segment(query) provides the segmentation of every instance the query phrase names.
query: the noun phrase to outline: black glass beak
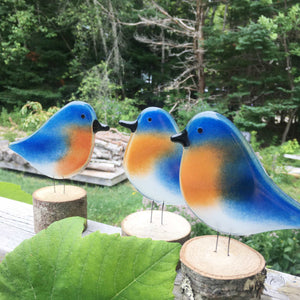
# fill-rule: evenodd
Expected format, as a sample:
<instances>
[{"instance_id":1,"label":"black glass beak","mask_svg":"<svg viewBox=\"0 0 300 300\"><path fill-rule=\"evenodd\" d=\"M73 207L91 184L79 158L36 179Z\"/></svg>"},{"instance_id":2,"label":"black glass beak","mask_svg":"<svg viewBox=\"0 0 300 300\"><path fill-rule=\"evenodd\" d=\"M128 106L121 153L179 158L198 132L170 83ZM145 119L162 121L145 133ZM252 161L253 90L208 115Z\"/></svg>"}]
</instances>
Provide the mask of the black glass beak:
<instances>
[{"instance_id":1,"label":"black glass beak","mask_svg":"<svg viewBox=\"0 0 300 300\"><path fill-rule=\"evenodd\" d=\"M171 135L171 140L172 142L176 142L182 144L184 148L185 147L189 147L190 146L190 142L188 138L188 134L185 128L183 131L179 133L172 136Z\"/></svg>"},{"instance_id":2,"label":"black glass beak","mask_svg":"<svg viewBox=\"0 0 300 300\"><path fill-rule=\"evenodd\" d=\"M135 132L137 128L138 124L138 121L137 120L133 121L125 121L121 120L120 119L119 124L122 126L131 130L131 132Z\"/></svg>"},{"instance_id":3,"label":"black glass beak","mask_svg":"<svg viewBox=\"0 0 300 300\"><path fill-rule=\"evenodd\" d=\"M99 131L107 131L111 128L109 126L101 123L97 120L94 120L93 123L93 132L95 133Z\"/></svg>"}]
</instances>

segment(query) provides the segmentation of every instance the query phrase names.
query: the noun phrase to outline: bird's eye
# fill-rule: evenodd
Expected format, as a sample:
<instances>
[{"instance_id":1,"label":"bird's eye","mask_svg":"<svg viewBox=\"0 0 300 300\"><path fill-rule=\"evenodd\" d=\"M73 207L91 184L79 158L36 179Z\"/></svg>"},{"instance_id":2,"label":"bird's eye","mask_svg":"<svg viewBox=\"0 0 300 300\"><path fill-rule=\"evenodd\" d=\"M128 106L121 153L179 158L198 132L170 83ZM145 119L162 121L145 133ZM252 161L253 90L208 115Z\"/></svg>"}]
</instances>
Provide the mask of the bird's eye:
<instances>
[{"instance_id":1,"label":"bird's eye","mask_svg":"<svg viewBox=\"0 0 300 300\"><path fill-rule=\"evenodd\" d=\"M148 121L151 122L152 120L151 116L150 118L149 116Z\"/></svg>"},{"instance_id":2,"label":"bird's eye","mask_svg":"<svg viewBox=\"0 0 300 300\"><path fill-rule=\"evenodd\" d=\"M203 128L199 127L197 130L199 134L203 133Z\"/></svg>"},{"instance_id":3,"label":"bird's eye","mask_svg":"<svg viewBox=\"0 0 300 300\"><path fill-rule=\"evenodd\" d=\"M83 113L81 116L82 119L85 119L85 115Z\"/></svg>"}]
</instances>

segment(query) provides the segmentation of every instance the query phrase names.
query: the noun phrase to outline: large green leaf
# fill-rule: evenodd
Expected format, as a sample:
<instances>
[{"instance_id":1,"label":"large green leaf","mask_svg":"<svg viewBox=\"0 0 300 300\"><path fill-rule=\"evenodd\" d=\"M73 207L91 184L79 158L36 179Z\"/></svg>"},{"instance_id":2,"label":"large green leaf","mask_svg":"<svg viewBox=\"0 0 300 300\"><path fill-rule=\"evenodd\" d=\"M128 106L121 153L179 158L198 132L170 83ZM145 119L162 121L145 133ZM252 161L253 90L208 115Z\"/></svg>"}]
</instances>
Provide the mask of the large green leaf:
<instances>
[{"instance_id":1,"label":"large green leaf","mask_svg":"<svg viewBox=\"0 0 300 300\"><path fill-rule=\"evenodd\" d=\"M170 243L148 239L141 239L134 237L121 237L117 235L109 235L95 232L82 238L81 234L83 229L84 219L77 217L73 217L56 222L30 239L25 241L12 252L8 254L0 265L0 299L43 299L126 299L168 299L173 298L172 290L176 274L175 270L179 255L180 245L176 243Z\"/></svg>"},{"instance_id":2,"label":"large green leaf","mask_svg":"<svg viewBox=\"0 0 300 300\"><path fill-rule=\"evenodd\" d=\"M27 203L32 204L32 196L24 191L22 190L21 186L16 184L5 182L0 182L0 196L3 197L19 201Z\"/></svg>"}]
</instances>

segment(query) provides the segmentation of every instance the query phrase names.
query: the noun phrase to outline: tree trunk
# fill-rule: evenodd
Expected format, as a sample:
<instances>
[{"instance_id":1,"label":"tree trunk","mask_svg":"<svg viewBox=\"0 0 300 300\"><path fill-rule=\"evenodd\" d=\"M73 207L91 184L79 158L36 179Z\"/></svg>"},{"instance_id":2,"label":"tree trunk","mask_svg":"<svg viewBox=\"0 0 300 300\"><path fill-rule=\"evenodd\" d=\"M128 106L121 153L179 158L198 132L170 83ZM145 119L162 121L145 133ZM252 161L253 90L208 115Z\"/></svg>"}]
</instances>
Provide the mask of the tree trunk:
<instances>
[{"instance_id":1,"label":"tree trunk","mask_svg":"<svg viewBox=\"0 0 300 300\"><path fill-rule=\"evenodd\" d=\"M182 287L187 290L192 291L193 295L193 299L234 299L238 300L245 299L259 299L262 292L266 275L265 265L265 261L261 254L248 246L234 239L231 239L230 248L230 253L228 256L228 238L220 236L217 250L215 252L216 236L201 236L188 240L181 249L180 254L181 268L183 276Z\"/></svg>"},{"instance_id":2,"label":"tree trunk","mask_svg":"<svg viewBox=\"0 0 300 300\"><path fill-rule=\"evenodd\" d=\"M106 57L107 57L108 52L107 47L105 36L103 30L103 28L101 18L99 14L99 12L98 5L96 0L93 0L94 6L96 10L97 20L98 25L99 29L100 36L102 43L104 52Z\"/></svg>"},{"instance_id":3,"label":"tree trunk","mask_svg":"<svg viewBox=\"0 0 300 300\"><path fill-rule=\"evenodd\" d=\"M204 63L204 50L203 45L204 39L203 32L204 18L205 20L204 13L204 6L202 2L202 0L197 0L196 15L196 21L194 39L194 51L197 67L196 71L197 83L197 91L200 95L204 93L205 86Z\"/></svg>"},{"instance_id":4,"label":"tree trunk","mask_svg":"<svg viewBox=\"0 0 300 300\"><path fill-rule=\"evenodd\" d=\"M33 194L34 229L36 233L46 228L51 224L56 221L66 218L75 216L79 216L87 219L87 195L85 190L79 187L68 185L65 186L61 185L56 186L49 186L38 189ZM86 222L85 227L86 229Z\"/></svg>"},{"instance_id":5,"label":"tree trunk","mask_svg":"<svg viewBox=\"0 0 300 300\"><path fill-rule=\"evenodd\" d=\"M289 115L289 119L284 131L283 135L282 136L281 143L282 145L285 141L286 143L287 136L289 132L292 122L296 114L297 110L298 109L294 109L294 111L293 109Z\"/></svg>"},{"instance_id":6,"label":"tree trunk","mask_svg":"<svg viewBox=\"0 0 300 300\"><path fill-rule=\"evenodd\" d=\"M228 6L228 2L225 6L225 9L223 21L223 26L222 31L225 31L227 16Z\"/></svg>"},{"instance_id":7,"label":"tree trunk","mask_svg":"<svg viewBox=\"0 0 300 300\"><path fill-rule=\"evenodd\" d=\"M291 100L293 98L295 86L294 85L294 77L292 73L292 63L290 53L288 47L286 34L284 32L283 35L283 43L286 60L286 68L291 92L290 96ZM297 108L292 110L291 111L289 115L289 119L282 136L281 142L282 144L285 142L292 123L294 117L297 111Z\"/></svg>"},{"instance_id":8,"label":"tree trunk","mask_svg":"<svg viewBox=\"0 0 300 300\"><path fill-rule=\"evenodd\" d=\"M161 73L164 74L164 70L165 58L165 37L164 30L165 29L161 28L161 37L162 43L161 62Z\"/></svg>"},{"instance_id":9,"label":"tree trunk","mask_svg":"<svg viewBox=\"0 0 300 300\"><path fill-rule=\"evenodd\" d=\"M109 6L109 10L111 17L112 32L114 41L113 50L112 48L113 53L114 69L117 74L119 80L119 84L122 88L123 87L122 76L121 72L122 68L121 63L121 57L119 49L119 40L117 28L117 23L116 21L114 12L111 1L108 1ZM124 93L125 94L123 90L122 91L124 97Z\"/></svg>"}]
</instances>

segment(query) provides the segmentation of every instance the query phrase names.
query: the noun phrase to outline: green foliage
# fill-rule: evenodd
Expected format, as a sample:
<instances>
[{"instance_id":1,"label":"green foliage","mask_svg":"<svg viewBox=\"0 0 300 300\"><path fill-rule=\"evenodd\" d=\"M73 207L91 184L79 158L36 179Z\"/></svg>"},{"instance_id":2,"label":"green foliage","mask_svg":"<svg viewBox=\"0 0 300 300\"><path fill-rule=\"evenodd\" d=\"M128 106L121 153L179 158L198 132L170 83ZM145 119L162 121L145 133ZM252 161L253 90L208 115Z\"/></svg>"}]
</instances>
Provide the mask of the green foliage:
<instances>
[{"instance_id":1,"label":"green foliage","mask_svg":"<svg viewBox=\"0 0 300 300\"><path fill-rule=\"evenodd\" d=\"M172 291L176 274L175 270L179 257L180 244L160 241L153 241L149 239L139 239L135 237L122 237L118 235L109 235L95 232L83 238L81 236L85 219L74 217L53 223L48 229L42 231L32 238L25 241L12 252L7 255L0 266L0 296L4 299L71 299L79 298L92 299L169 299L173 297Z\"/></svg>"},{"instance_id":2,"label":"green foliage","mask_svg":"<svg viewBox=\"0 0 300 300\"><path fill-rule=\"evenodd\" d=\"M199 100L199 101L193 104L189 103L181 103L178 108L177 111L176 121L179 127L183 129L192 117L198 113L205 111L211 110L211 108L207 102L200 99Z\"/></svg>"},{"instance_id":3,"label":"green foliage","mask_svg":"<svg viewBox=\"0 0 300 300\"><path fill-rule=\"evenodd\" d=\"M72 87L71 82L62 79L68 68L68 60L70 60L70 47L72 47L72 39L68 39L69 27L59 27L55 18L59 16L60 1L42 2L34 2L26 0L19 1L9 0L5 0L0 2L0 11L1 15L0 28L0 45L1 49L0 54L0 103L4 104L10 108L17 104L20 107L28 101L36 101L37 98L44 106L49 106L54 102L61 101L65 92Z\"/></svg>"},{"instance_id":4,"label":"green foliage","mask_svg":"<svg viewBox=\"0 0 300 300\"><path fill-rule=\"evenodd\" d=\"M295 138L294 140L290 140L280 146L276 147L277 146L272 146L262 149L259 153L262 158L262 162L268 174L273 178L277 184L281 180L289 181L288 177L283 175L287 173L284 166L296 164L298 163L291 161L284 157L284 154L298 154L300 151L300 147L298 142Z\"/></svg>"},{"instance_id":5,"label":"green foliage","mask_svg":"<svg viewBox=\"0 0 300 300\"><path fill-rule=\"evenodd\" d=\"M88 201L87 213L89 219L103 223L116 226L120 226L122 220L128 215L142 208L142 195L136 191L130 183L126 181L112 187L91 185L75 182L71 182L71 184L86 189ZM0 181L14 183L18 183L25 192L31 194L38 189L53 184L50 178L42 178L38 176L27 175L20 172L9 171L4 169L0 169ZM58 184L70 184L70 181L64 181L60 180Z\"/></svg>"},{"instance_id":6,"label":"green foliage","mask_svg":"<svg viewBox=\"0 0 300 300\"><path fill-rule=\"evenodd\" d=\"M242 105L240 109L237 113L234 118L234 123L242 130L252 130L264 128L267 124L266 120L269 118L274 117L274 112L272 106L273 105L263 106L252 106Z\"/></svg>"},{"instance_id":7,"label":"green foliage","mask_svg":"<svg viewBox=\"0 0 300 300\"><path fill-rule=\"evenodd\" d=\"M263 255L266 261L267 267L283 272L295 275L300 275L300 246L299 242L300 238L300 230L282 230L278 231L262 233L242 238L242 242L246 243L248 245L256 250Z\"/></svg>"},{"instance_id":8,"label":"green foliage","mask_svg":"<svg viewBox=\"0 0 300 300\"><path fill-rule=\"evenodd\" d=\"M86 186L85 188L87 191L89 201L88 202L88 217L93 220L107 224L115 225L116 226L120 226L121 223L126 216L142 208L142 195L134 189L132 185L128 181L117 185L113 187L90 187Z\"/></svg>"},{"instance_id":9,"label":"green foliage","mask_svg":"<svg viewBox=\"0 0 300 300\"><path fill-rule=\"evenodd\" d=\"M175 118L177 123L180 128L185 128L186 125L191 118L197 114L201 112L208 111L213 111L218 112L225 115L228 114L228 110L224 104L225 103L219 103L215 105L211 105L206 99L198 99L195 103L189 102L183 102L179 104L177 109L176 110L176 118Z\"/></svg>"},{"instance_id":10,"label":"green foliage","mask_svg":"<svg viewBox=\"0 0 300 300\"><path fill-rule=\"evenodd\" d=\"M291 140L290 140L280 146L280 152L283 154L295 154L300 153L300 147L299 142L295 139Z\"/></svg>"},{"instance_id":11,"label":"green foliage","mask_svg":"<svg viewBox=\"0 0 300 300\"><path fill-rule=\"evenodd\" d=\"M54 114L59 110L59 108L54 106L49 108L47 109L49 110L43 110L43 109L42 105L38 102L28 102L21 108L21 113L24 118L23 123L23 128L27 131L34 131L36 130L43 124Z\"/></svg>"},{"instance_id":12,"label":"green foliage","mask_svg":"<svg viewBox=\"0 0 300 300\"><path fill-rule=\"evenodd\" d=\"M162 7L176 20L182 20L183 24L162 21L168 17L153 6L150 1L116 0L83 1L59 1L4 0L0 4L0 103L8 108L9 113L16 106L21 107L28 101L39 101L45 109L55 104L60 105L71 99L82 99L94 104L100 118L116 128L118 119L134 119L140 110L148 106L175 108L174 114L182 127L193 114L205 109L215 110L236 119L236 123L247 131L256 130L258 139L264 139L267 144L273 142L264 138L263 132L269 128L278 140L285 140L299 136L300 75L300 49L298 40L300 12L300 5L295 1L271 1L232 0L225 4L221 1L204 1L203 35L201 41L204 51L202 66L204 71L205 87L202 95L194 88L199 82L195 69L194 36L196 1L157 0L157 4ZM163 26L127 26L141 20L146 17ZM137 36L147 37L145 44L137 40ZM291 115L294 119L289 130L287 122ZM288 138L283 134L286 128L289 133Z\"/></svg>"},{"instance_id":13,"label":"green foliage","mask_svg":"<svg viewBox=\"0 0 300 300\"><path fill-rule=\"evenodd\" d=\"M11 142L13 142L18 137L20 138L24 136L24 132L20 131L22 128L23 119L19 109L16 106L15 109L9 113L5 107L2 107L2 109L0 112L0 126L2 127L0 131L0 139L1 137Z\"/></svg>"},{"instance_id":14,"label":"green foliage","mask_svg":"<svg viewBox=\"0 0 300 300\"><path fill-rule=\"evenodd\" d=\"M32 204L32 198L31 194L29 194L22 190L21 186L13 183L4 182L0 182L0 196L3 197L19 201L26 203Z\"/></svg>"},{"instance_id":15,"label":"green foliage","mask_svg":"<svg viewBox=\"0 0 300 300\"><path fill-rule=\"evenodd\" d=\"M15 140L17 137L17 133L16 133L12 131L5 131L7 132L3 133L3 135L2 135L4 139L9 141L10 142L16 141Z\"/></svg>"},{"instance_id":16,"label":"green foliage","mask_svg":"<svg viewBox=\"0 0 300 300\"><path fill-rule=\"evenodd\" d=\"M251 138L250 143L252 147L252 148L255 152L259 151L261 146L261 141L260 143L257 139L257 132L255 131L251 131Z\"/></svg>"},{"instance_id":17,"label":"green foliage","mask_svg":"<svg viewBox=\"0 0 300 300\"><path fill-rule=\"evenodd\" d=\"M9 111L4 107L2 107L0 114L0 125L6 127L10 127L12 126L12 122L17 125L22 123L22 116L19 108L17 107L16 106L13 110Z\"/></svg>"},{"instance_id":18,"label":"green foliage","mask_svg":"<svg viewBox=\"0 0 300 300\"><path fill-rule=\"evenodd\" d=\"M216 235L217 233L216 231L212 229L204 223L203 223L198 220L192 227L192 236L210 235Z\"/></svg>"},{"instance_id":19,"label":"green foliage","mask_svg":"<svg viewBox=\"0 0 300 300\"><path fill-rule=\"evenodd\" d=\"M72 95L71 100L81 100L91 104L94 108L100 121L108 124L112 127L118 127L118 122L120 119L131 120L136 118L138 114L138 111L135 105L134 100L126 98L127 99L122 100L117 96L118 86L110 80L109 76L110 72L107 68L106 64L103 62L91 68L84 76L77 92Z\"/></svg>"}]
</instances>

